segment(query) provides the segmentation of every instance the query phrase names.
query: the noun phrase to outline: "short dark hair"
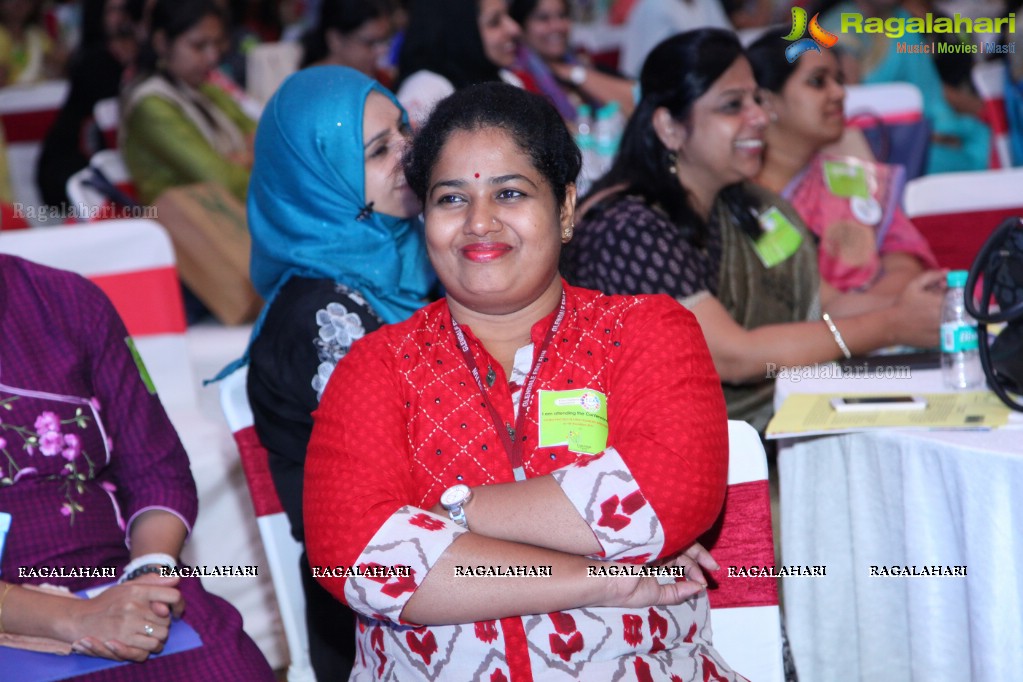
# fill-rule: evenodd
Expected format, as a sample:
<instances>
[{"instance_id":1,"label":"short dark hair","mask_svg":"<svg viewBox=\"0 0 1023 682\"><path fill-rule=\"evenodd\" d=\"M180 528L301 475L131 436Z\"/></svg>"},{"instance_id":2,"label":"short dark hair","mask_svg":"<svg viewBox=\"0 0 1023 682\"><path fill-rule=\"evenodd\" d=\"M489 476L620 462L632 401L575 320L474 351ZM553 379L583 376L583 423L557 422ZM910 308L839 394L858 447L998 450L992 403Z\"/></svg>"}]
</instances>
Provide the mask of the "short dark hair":
<instances>
[{"instance_id":1,"label":"short dark hair","mask_svg":"<svg viewBox=\"0 0 1023 682\"><path fill-rule=\"evenodd\" d=\"M398 59L398 79L396 87L415 72L422 70L432 71L448 80L457 89L476 83L499 80L499 68L487 59L479 29L479 0L412 0L409 6L409 17Z\"/></svg>"},{"instance_id":2,"label":"short dark hair","mask_svg":"<svg viewBox=\"0 0 1023 682\"><path fill-rule=\"evenodd\" d=\"M327 31L332 29L343 35L348 35L356 31L369 21L391 17L396 9L392 0L322 0L318 24L302 37L303 50L302 69L323 59L329 53L326 37Z\"/></svg>"},{"instance_id":3,"label":"short dark hair","mask_svg":"<svg viewBox=\"0 0 1023 682\"><path fill-rule=\"evenodd\" d=\"M692 206L688 193L680 191L679 180L671 171L670 153L658 136L653 124L654 112L663 106L675 120L684 124L688 121L694 103L707 92L723 73L745 55L741 43L733 32L721 29L705 28L677 34L659 43L647 56L640 73L641 98L623 132L618 153L609 171L594 184L591 195L609 188L625 185L624 192L641 196L648 204L658 206L666 212L672 221L683 229L685 237L702 244L705 234L705 223ZM723 192L742 195L741 189L726 188ZM698 230L695 234L684 231L690 226ZM747 212L739 210L740 217Z\"/></svg>"},{"instance_id":4,"label":"short dark hair","mask_svg":"<svg viewBox=\"0 0 1023 682\"><path fill-rule=\"evenodd\" d=\"M453 133L460 131L473 131L488 128L499 128L506 131L550 185L559 206L564 203L568 185L574 183L581 167L581 154L558 111L544 98L505 83L485 83L463 88L441 101L418 131L404 158L404 171L409 185L421 201L425 201L431 174L443 148Z\"/></svg>"},{"instance_id":5,"label":"short dark hair","mask_svg":"<svg viewBox=\"0 0 1023 682\"><path fill-rule=\"evenodd\" d=\"M789 62L785 54L785 47L784 36L788 34L791 29L774 27L770 29L763 34L746 49L758 85L772 92L779 93L796 70L798 64Z\"/></svg>"},{"instance_id":6,"label":"short dark hair","mask_svg":"<svg viewBox=\"0 0 1023 682\"><path fill-rule=\"evenodd\" d=\"M540 0L511 0L508 11L511 18L524 28L525 24L529 17L535 10ZM570 10L569 0L560 0L564 9Z\"/></svg>"}]
</instances>

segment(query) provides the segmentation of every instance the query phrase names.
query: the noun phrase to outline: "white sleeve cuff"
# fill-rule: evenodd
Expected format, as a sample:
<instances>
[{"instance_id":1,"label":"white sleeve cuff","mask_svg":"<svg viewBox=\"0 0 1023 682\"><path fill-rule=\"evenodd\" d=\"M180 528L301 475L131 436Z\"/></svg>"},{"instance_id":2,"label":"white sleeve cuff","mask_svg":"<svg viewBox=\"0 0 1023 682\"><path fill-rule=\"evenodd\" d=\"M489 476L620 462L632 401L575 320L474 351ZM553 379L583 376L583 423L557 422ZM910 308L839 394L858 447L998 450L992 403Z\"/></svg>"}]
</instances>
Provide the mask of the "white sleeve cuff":
<instances>
[{"instance_id":1,"label":"white sleeve cuff","mask_svg":"<svg viewBox=\"0 0 1023 682\"><path fill-rule=\"evenodd\" d=\"M664 544L663 528L652 507L646 499L621 456L614 447L608 447L599 456L582 458L575 463L551 473L578 512L591 528L602 547L602 553L593 558L645 564L660 554Z\"/></svg>"},{"instance_id":2,"label":"white sleeve cuff","mask_svg":"<svg viewBox=\"0 0 1023 682\"><path fill-rule=\"evenodd\" d=\"M358 558L356 564L359 568L380 567L385 569L407 567L409 570L395 570L396 575L386 578L365 576L347 578L344 596L352 609L374 619L400 622L400 614L407 602L441 555L458 536L467 531L449 519L410 505L397 510L380 528Z\"/></svg>"}]
</instances>

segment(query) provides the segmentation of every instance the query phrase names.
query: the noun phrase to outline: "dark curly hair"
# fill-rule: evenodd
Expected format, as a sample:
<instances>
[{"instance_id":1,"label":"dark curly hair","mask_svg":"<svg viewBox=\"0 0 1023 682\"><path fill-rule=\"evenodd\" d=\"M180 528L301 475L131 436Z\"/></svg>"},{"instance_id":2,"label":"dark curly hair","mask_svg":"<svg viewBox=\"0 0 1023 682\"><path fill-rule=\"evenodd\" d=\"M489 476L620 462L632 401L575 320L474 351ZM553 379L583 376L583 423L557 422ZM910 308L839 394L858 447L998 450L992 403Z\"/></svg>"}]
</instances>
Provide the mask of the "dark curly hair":
<instances>
[{"instance_id":1,"label":"dark curly hair","mask_svg":"<svg viewBox=\"0 0 1023 682\"><path fill-rule=\"evenodd\" d=\"M440 102L417 133L405 155L403 163L408 184L420 199L425 202L431 174L444 146L452 134L459 131L473 131L498 127L506 131L550 185L560 207L564 202L568 185L574 183L581 167L581 154L558 112L546 99L508 84L487 82L461 89Z\"/></svg>"}]
</instances>

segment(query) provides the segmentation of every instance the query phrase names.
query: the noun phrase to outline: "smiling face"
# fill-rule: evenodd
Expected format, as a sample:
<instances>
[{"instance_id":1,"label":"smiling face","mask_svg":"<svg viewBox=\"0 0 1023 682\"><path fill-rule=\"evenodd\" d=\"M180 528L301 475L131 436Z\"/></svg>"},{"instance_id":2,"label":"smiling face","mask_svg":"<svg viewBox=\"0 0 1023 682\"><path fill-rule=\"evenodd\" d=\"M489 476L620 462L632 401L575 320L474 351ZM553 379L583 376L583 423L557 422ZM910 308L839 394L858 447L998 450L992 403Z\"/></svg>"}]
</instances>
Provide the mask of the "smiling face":
<instances>
[{"instance_id":1,"label":"smiling face","mask_svg":"<svg viewBox=\"0 0 1023 682\"><path fill-rule=\"evenodd\" d=\"M677 170L680 182L693 196L700 211L707 212L717 192L726 186L753 177L760 170L767 117L759 102L759 91L748 61L740 56L694 104L685 124L671 119L665 109L657 109L654 121L655 129L665 146L676 151L678 158Z\"/></svg>"},{"instance_id":2,"label":"smiling face","mask_svg":"<svg viewBox=\"0 0 1023 682\"><path fill-rule=\"evenodd\" d=\"M373 203L374 211L394 217L408 218L417 215L420 210L420 204L406 182L400 166L401 155L407 143L408 127L403 123L400 111L391 100L377 92L371 92L366 99L363 122L365 201Z\"/></svg>"},{"instance_id":3,"label":"smiling face","mask_svg":"<svg viewBox=\"0 0 1023 682\"><path fill-rule=\"evenodd\" d=\"M561 61L568 50L568 41L571 25L567 4L564 0L540 0L523 25L523 42L545 61Z\"/></svg>"},{"instance_id":4,"label":"smiling face","mask_svg":"<svg viewBox=\"0 0 1023 682\"><path fill-rule=\"evenodd\" d=\"M834 54L826 50L821 53L806 53L797 62L798 66L785 83L780 93L769 95L769 104L777 119L770 124L787 138L796 135L813 141L818 148L837 141L842 135L844 128L844 82L838 61Z\"/></svg>"},{"instance_id":5,"label":"smiling face","mask_svg":"<svg viewBox=\"0 0 1023 682\"><path fill-rule=\"evenodd\" d=\"M205 82L209 75L221 60L225 45L224 28L220 19L213 15L208 15L170 42L161 30L154 35L154 47L166 65L166 70L175 78L194 88Z\"/></svg>"},{"instance_id":6,"label":"smiling face","mask_svg":"<svg viewBox=\"0 0 1023 682\"><path fill-rule=\"evenodd\" d=\"M498 67L505 68L512 66L515 62L517 42L521 32L520 26L509 16L506 0L480 0L479 4L478 25L486 57Z\"/></svg>"},{"instance_id":7,"label":"smiling face","mask_svg":"<svg viewBox=\"0 0 1023 682\"><path fill-rule=\"evenodd\" d=\"M532 163L527 153L501 128L454 131L442 148L430 176L425 203L426 238L429 256L452 302L476 312L495 316L516 312L560 289L558 263L564 230L571 224L575 196L574 187L569 187L564 205L559 205L549 183Z\"/></svg>"}]
</instances>

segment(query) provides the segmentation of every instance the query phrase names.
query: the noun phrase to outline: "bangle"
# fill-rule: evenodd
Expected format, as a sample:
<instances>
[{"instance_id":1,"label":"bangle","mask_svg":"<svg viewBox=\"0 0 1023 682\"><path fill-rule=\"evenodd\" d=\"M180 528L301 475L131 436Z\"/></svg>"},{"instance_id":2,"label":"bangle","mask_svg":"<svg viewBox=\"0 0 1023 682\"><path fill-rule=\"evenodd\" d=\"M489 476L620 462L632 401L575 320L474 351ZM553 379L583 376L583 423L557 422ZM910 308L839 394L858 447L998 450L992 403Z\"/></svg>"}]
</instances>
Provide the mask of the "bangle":
<instances>
[{"instance_id":1,"label":"bangle","mask_svg":"<svg viewBox=\"0 0 1023 682\"><path fill-rule=\"evenodd\" d=\"M138 569L149 565L166 566L169 568L174 568L178 565L176 559L168 554L164 553L150 553L138 557L132 560L124 569L122 576L118 582L122 583L133 578L128 577ZM137 574L132 577L137 577L142 574Z\"/></svg>"},{"instance_id":2,"label":"bangle","mask_svg":"<svg viewBox=\"0 0 1023 682\"><path fill-rule=\"evenodd\" d=\"M823 321L825 322L832 334L836 343L846 359L850 359L852 354L849 348L846 344L840 332L828 313L824 312L822 316Z\"/></svg>"},{"instance_id":3,"label":"bangle","mask_svg":"<svg viewBox=\"0 0 1023 682\"><path fill-rule=\"evenodd\" d=\"M163 564L148 564L135 569L129 573L124 574L123 578L119 582L123 583L131 581L145 574L162 574L167 567Z\"/></svg>"},{"instance_id":4,"label":"bangle","mask_svg":"<svg viewBox=\"0 0 1023 682\"><path fill-rule=\"evenodd\" d=\"M14 587L14 583L7 583L2 595L0 595L0 634L4 634L5 632L3 625L3 621L2 617L3 613L3 605L5 600L8 595L9 591Z\"/></svg>"}]
</instances>

